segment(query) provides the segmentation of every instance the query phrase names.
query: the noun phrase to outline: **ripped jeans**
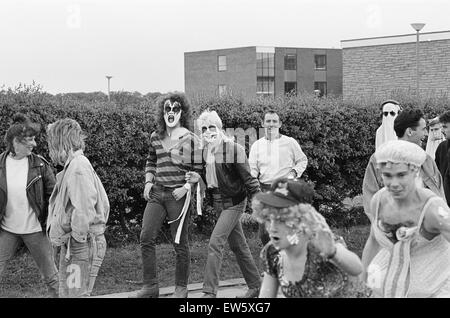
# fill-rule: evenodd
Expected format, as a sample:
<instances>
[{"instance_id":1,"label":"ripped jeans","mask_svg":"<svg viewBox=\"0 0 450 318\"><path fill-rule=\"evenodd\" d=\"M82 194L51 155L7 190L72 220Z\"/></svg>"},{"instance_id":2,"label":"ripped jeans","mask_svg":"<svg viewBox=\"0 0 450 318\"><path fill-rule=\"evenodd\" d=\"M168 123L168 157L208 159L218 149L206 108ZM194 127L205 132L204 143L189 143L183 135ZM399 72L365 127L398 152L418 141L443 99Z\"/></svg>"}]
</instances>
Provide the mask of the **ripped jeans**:
<instances>
[{"instance_id":1,"label":"ripped jeans","mask_svg":"<svg viewBox=\"0 0 450 318\"><path fill-rule=\"evenodd\" d=\"M89 297L94 287L95 281L104 258L106 250L106 242L104 234L96 235L90 233L86 242L81 243L70 237L67 243L61 246L59 268L59 298Z\"/></svg>"}]
</instances>

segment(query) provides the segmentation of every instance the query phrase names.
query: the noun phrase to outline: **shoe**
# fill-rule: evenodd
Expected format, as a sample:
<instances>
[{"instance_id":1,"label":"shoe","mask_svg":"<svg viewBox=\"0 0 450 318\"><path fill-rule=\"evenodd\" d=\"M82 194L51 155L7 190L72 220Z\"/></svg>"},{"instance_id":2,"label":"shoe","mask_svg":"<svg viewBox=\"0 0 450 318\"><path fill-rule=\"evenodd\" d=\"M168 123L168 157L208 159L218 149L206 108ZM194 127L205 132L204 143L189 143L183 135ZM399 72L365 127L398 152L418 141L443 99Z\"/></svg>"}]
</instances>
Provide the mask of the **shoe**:
<instances>
[{"instance_id":1,"label":"shoe","mask_svg":"<svg viewBox=\"0 0 450 318\"><path fill-rule=\"evenodd\" d=\"M216 298L216 295L212 293L208 293L204 292L202 297L200 298Z\"/></svg>"},{"instance_id":2,"label":"shoe","mask_svg":"<svg viewBox=\"0 0 450 318\"><path fill-rule=\"evenodd\" d=\"M258 298L260 289L258 288L249 288L245 294L241 296L237 296L236 298Z\"/></svg>"},{"instance_id":3,"label":"shoe","mask_svg":"<svg viewBox=\"0 0 450 318\"><path fill-rule=\"evenodd\" d=\"M186 286L176 286L175 290L171 297L172 298L187 298L188 296L188 290Z\"/></svg>"},{"instance_id":4,"label":"shoe","mask_svg":"<svg viewBox=\"0 0 450 318\"><path fill-rule=\"evenodd\" d=\"M158 298L159 296L159 288L157 287L152 287L144 286L142 289L137 292L137 294L133 295L131 295L127 298Z\"/></svg>"}]
</instances>

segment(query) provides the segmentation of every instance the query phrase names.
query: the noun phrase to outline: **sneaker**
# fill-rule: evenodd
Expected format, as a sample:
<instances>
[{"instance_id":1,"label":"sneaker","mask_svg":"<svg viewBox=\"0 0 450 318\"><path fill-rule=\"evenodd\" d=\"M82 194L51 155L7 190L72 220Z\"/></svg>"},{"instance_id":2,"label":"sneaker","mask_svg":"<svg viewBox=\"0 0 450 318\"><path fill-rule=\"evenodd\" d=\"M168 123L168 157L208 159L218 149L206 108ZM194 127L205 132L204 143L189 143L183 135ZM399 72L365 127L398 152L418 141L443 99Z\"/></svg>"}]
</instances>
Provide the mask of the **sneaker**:
<instances>
[{"instance_id":1,"label":"sneaker","mask_svg":"<svg viewBox=\"0 0 450 318\"><path fill-rule=\"evenodd\" d=\"M188 290L186 286L176 286L175 290L171 297L174 298L187 298L188 296Z\"/></svg>"},{"instance_id":2,"label":"sneaker","mask_svg":"<svg viewBox=\"0 0 450 318\"><path fill-rule=\"evenodd\" d=\"M216 295L212 293L208 293L204 292L202 297L200 298L216 298Z\"/></svg>"},{"instance_id":3,"label":"sneaker","mask_svg":"<svg viewBox=\"0 0 450 318\"><path fill-rule=\"evenodd\" d=\"M236 298L258 298L260 289L258 288L249 288L245 294L241 296L236 296Z\"/></svg>"},{"instance_id":4,"label":"sneaker","mask_svg":"<svg viewBox=\"0 0 450 318\"><path fill-rule=\"evenodd\" d=\"M137 292L137 294L133 295L131 295L127 298L158 298L159 296L159 288L157 287L150 287L144 286L142 289Z\"/></svg>"}]
</instances>

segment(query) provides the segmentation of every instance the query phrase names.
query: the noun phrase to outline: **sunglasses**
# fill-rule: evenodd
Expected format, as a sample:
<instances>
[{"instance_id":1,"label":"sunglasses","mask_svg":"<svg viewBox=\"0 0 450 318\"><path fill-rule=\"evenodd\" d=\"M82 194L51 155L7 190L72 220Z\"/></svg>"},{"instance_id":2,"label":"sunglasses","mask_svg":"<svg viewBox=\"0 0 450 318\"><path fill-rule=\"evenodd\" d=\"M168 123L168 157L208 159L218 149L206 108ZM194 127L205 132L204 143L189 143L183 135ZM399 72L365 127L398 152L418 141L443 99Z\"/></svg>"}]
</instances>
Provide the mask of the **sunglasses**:
<instances>
[{"instance_id":1,"label":"sunglasses","mask_svg":"<svg viewBox=\"0 0 450 318\"><path fill-rule=\"evenodd\" d=\"M177 102L173 102L175 103L171 104L170 100L167 100L164 105L164 112L167 113L171 112L178 113L181 109L181 105Z\"/></svg>"},{"instance_id":2,"label":"sunglasses","mask_svg":"<svg viewBox=\"0 0 450 318\"><path fill-rule=\"evenodd\" d=\"M202 131L202 133L205 133L209 128L209 131L214 132L218 129L217 128L215 125L212 125L208 126L203 126L201 127Z\"/></svg>"},{"instance_id":3,"label":"sunglasses","mask_svg":"<svg viewBox=\"0 0 450 318\"><path fill-rule=\"evenodd\" d=\"M383 114L386 118L390 113L391 116L395 116L397 114L393 111L389 111L391 112L384 111L386 112L383 112Z\"/></svg>"}]
</instances>

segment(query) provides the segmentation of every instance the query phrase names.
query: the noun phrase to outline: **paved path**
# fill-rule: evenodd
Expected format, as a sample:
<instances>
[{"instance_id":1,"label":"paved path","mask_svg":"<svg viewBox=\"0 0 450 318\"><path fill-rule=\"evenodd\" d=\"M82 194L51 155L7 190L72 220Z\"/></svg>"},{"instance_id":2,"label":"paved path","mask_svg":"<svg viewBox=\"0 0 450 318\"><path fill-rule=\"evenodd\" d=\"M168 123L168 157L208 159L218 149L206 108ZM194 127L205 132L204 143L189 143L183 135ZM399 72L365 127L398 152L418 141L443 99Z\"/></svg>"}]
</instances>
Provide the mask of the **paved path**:
<instances>
[{"instance_id":1,"label":"paved path","mask_svg":"<svg viewBox=\"0 0 450 318\"><path fill-rule=\"evenodd\" d=\"M220 281L219 286L219 290L216 298L234 298L240 295L244 295L247 290L247 287L243 278L239 278L222 281ZM203 283L196 283L194 284L189 284L188 287L189 292L188 297L191 298L199 298L203 295L202 291L202 287ZM130 296L135 295L137 291L132 292L118 293L113 294L94 296L90 298L127 298ZM160 298L169 298L174 291L174 286L169 287L160 288Z\"/></svg>"}]
</instances>

